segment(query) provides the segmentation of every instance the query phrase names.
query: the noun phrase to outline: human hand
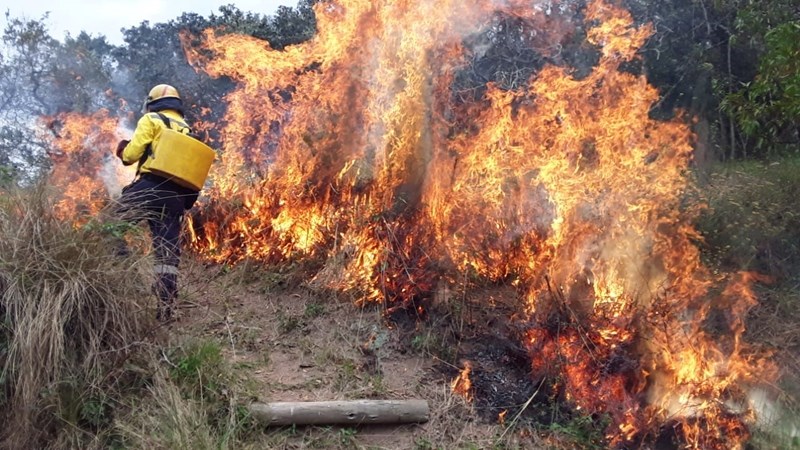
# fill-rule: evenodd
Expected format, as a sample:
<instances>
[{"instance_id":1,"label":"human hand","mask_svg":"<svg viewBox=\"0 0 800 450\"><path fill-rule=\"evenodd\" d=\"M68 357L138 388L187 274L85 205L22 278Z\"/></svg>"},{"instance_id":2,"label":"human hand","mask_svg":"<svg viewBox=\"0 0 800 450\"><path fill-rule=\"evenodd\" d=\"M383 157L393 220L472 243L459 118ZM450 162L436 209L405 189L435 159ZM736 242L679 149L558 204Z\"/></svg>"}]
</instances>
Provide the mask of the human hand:
<instances>
[{"instance_id":1,"label":"human hand","mask_svg":"<svg viewBox=\"0 0 800 450\"><path fill-rule=\"evenodd\" d=\"M116 152L116 156L120 159L122 159L122 154L124 150L129 143L131 141L127 140L121 140L117 145Z\"/></svg>"}]
</instances>

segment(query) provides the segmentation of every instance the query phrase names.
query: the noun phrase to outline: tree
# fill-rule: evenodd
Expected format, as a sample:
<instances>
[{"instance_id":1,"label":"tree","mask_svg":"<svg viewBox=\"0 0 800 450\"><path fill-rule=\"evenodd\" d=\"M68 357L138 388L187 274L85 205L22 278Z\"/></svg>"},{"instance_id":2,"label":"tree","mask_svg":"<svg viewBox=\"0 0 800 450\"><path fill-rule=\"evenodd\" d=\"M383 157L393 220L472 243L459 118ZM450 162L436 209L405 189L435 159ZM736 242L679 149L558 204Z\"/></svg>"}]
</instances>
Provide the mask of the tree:
<instances>
[{"instance_id":1,"label":"tree","mask_svg":"<svg viewBox=\"0 0 800 450\"><path fill-rule=\"evenodd\" d=\"M752 79L740 84L740 89L733 90L726 96L722 106L740 125L745 136L750 139L757 154L773 153L787 151L797 152L797 145L800 140L800 6L795 2L783 0L775 0L761 3L749 3L738 12L733 38L738 43L757 49L760 56L756 73Z\"/></svg>"},{"instance_id":2,"label":"tree","mask_svg":"<svg viewBox=\"0 0 800 450\"><path fill-rule=\"evenodd\" d=\"M54 49L50 70L51 81L48 102L58 113L67 111L83 113L90 113L102 108L113 107L114 98L106 93L111 85L116 62L112 56L113 46L106 42L105 37L92 37L82 31L76 38L67 35L64 42Z\"/></svg>"},{"instance_id":3,"label":"tree","mask_svg":"<svg viewBox=\"0 0 800 450\"><path fill-rule=\"evenodd\" d=\"M6 12L6 26L3 32L0 50L0 166L4 167L4 178L21 176L27 178L36 177L44 163L45 143L37 137L33 130L32 124L38 117L55 112L47 100L48 95L50 58L59 44L48 33L45 25L46 15L37 20L24 20L10 17Z\"/></svg>"},{"instance_id":4,"label":"tree","mask_svg":"<svg viewBox=\"0 0 800 450\"><path fill-rule=\"evenodd\" d=\"M0 51L0 155L0 166L5 166L4 172L31 181L48 169L49 138L58 135L59 124L56 116L62 112L92 113L102 108L112 107L116 99L108 93L116 63L111 54L113 47L102 37L92 37L83 32L74 38L68 35L62 43L50 37L46 25L47 15L35 20L12 18L7 13Z\"/></svg>"}]
</instances>

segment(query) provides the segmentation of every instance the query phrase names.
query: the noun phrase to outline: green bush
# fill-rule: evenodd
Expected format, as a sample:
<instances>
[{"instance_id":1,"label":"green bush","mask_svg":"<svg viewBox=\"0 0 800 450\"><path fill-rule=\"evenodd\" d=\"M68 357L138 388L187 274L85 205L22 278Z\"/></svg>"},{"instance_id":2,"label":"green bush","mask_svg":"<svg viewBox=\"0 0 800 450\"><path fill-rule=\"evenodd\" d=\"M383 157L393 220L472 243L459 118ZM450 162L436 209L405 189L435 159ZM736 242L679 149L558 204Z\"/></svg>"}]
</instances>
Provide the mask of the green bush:
<instances>
[{"instance_id":1,"label":"green bush","mask_svg":"<svg viewBox=\"0 0 800 450\"><path fill-rule=\"evenodd\" d=\"M729 112L740 125L745 135L754 138L754 148L760 154L797 153L797 124L800 119L800 57L800 21L794 20L774 26L770 26L764 35L764 52L761 56L757 75L740 90L727 96L722 103L723 110ZM787 146L780 143L794 133Z\"/></svg>"}]
</instances>

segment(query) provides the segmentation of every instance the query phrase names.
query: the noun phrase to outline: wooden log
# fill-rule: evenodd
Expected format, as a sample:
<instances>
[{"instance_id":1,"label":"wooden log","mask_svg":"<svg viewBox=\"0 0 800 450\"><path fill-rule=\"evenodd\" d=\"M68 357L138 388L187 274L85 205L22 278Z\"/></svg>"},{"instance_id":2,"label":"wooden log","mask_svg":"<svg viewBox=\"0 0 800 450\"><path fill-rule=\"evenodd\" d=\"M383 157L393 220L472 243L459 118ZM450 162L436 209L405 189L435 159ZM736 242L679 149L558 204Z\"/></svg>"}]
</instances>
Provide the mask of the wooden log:
<instances>
[{"instance_id":1,"label":"wooden log","mask_svg":"<svg viewBox=\"0 0 800 450\"><path fill-rule=\"evenodd\" d=\"M331 425L394 424L423 423L429 421L429 407L426 400L354 400L346 401L299 402L252 403L249 408L254 417L261 423L268 426L307 425Z\"/></svg>"}]
</instances>

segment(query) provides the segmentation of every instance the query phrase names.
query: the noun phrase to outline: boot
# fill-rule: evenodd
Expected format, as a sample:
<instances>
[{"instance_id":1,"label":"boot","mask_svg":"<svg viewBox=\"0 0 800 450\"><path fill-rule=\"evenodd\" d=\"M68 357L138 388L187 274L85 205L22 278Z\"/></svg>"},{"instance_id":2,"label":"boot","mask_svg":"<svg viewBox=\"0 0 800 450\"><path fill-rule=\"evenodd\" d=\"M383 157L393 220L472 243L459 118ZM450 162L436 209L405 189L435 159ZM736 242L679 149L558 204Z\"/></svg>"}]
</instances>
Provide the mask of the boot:
<instances>
[{"instance_id":1,"label":"boot","mask_svg":"<svg viewBox=\"0 0 800 450\"><path fill-rule=\"evenodd\" d=\"M178 296L177 275L167 273L165 274L159 274L154 289L159 302L157 309L156 317L159 322L166 323L173 321L175 318L175 304Z\"/></svg>"}]
</instances>

